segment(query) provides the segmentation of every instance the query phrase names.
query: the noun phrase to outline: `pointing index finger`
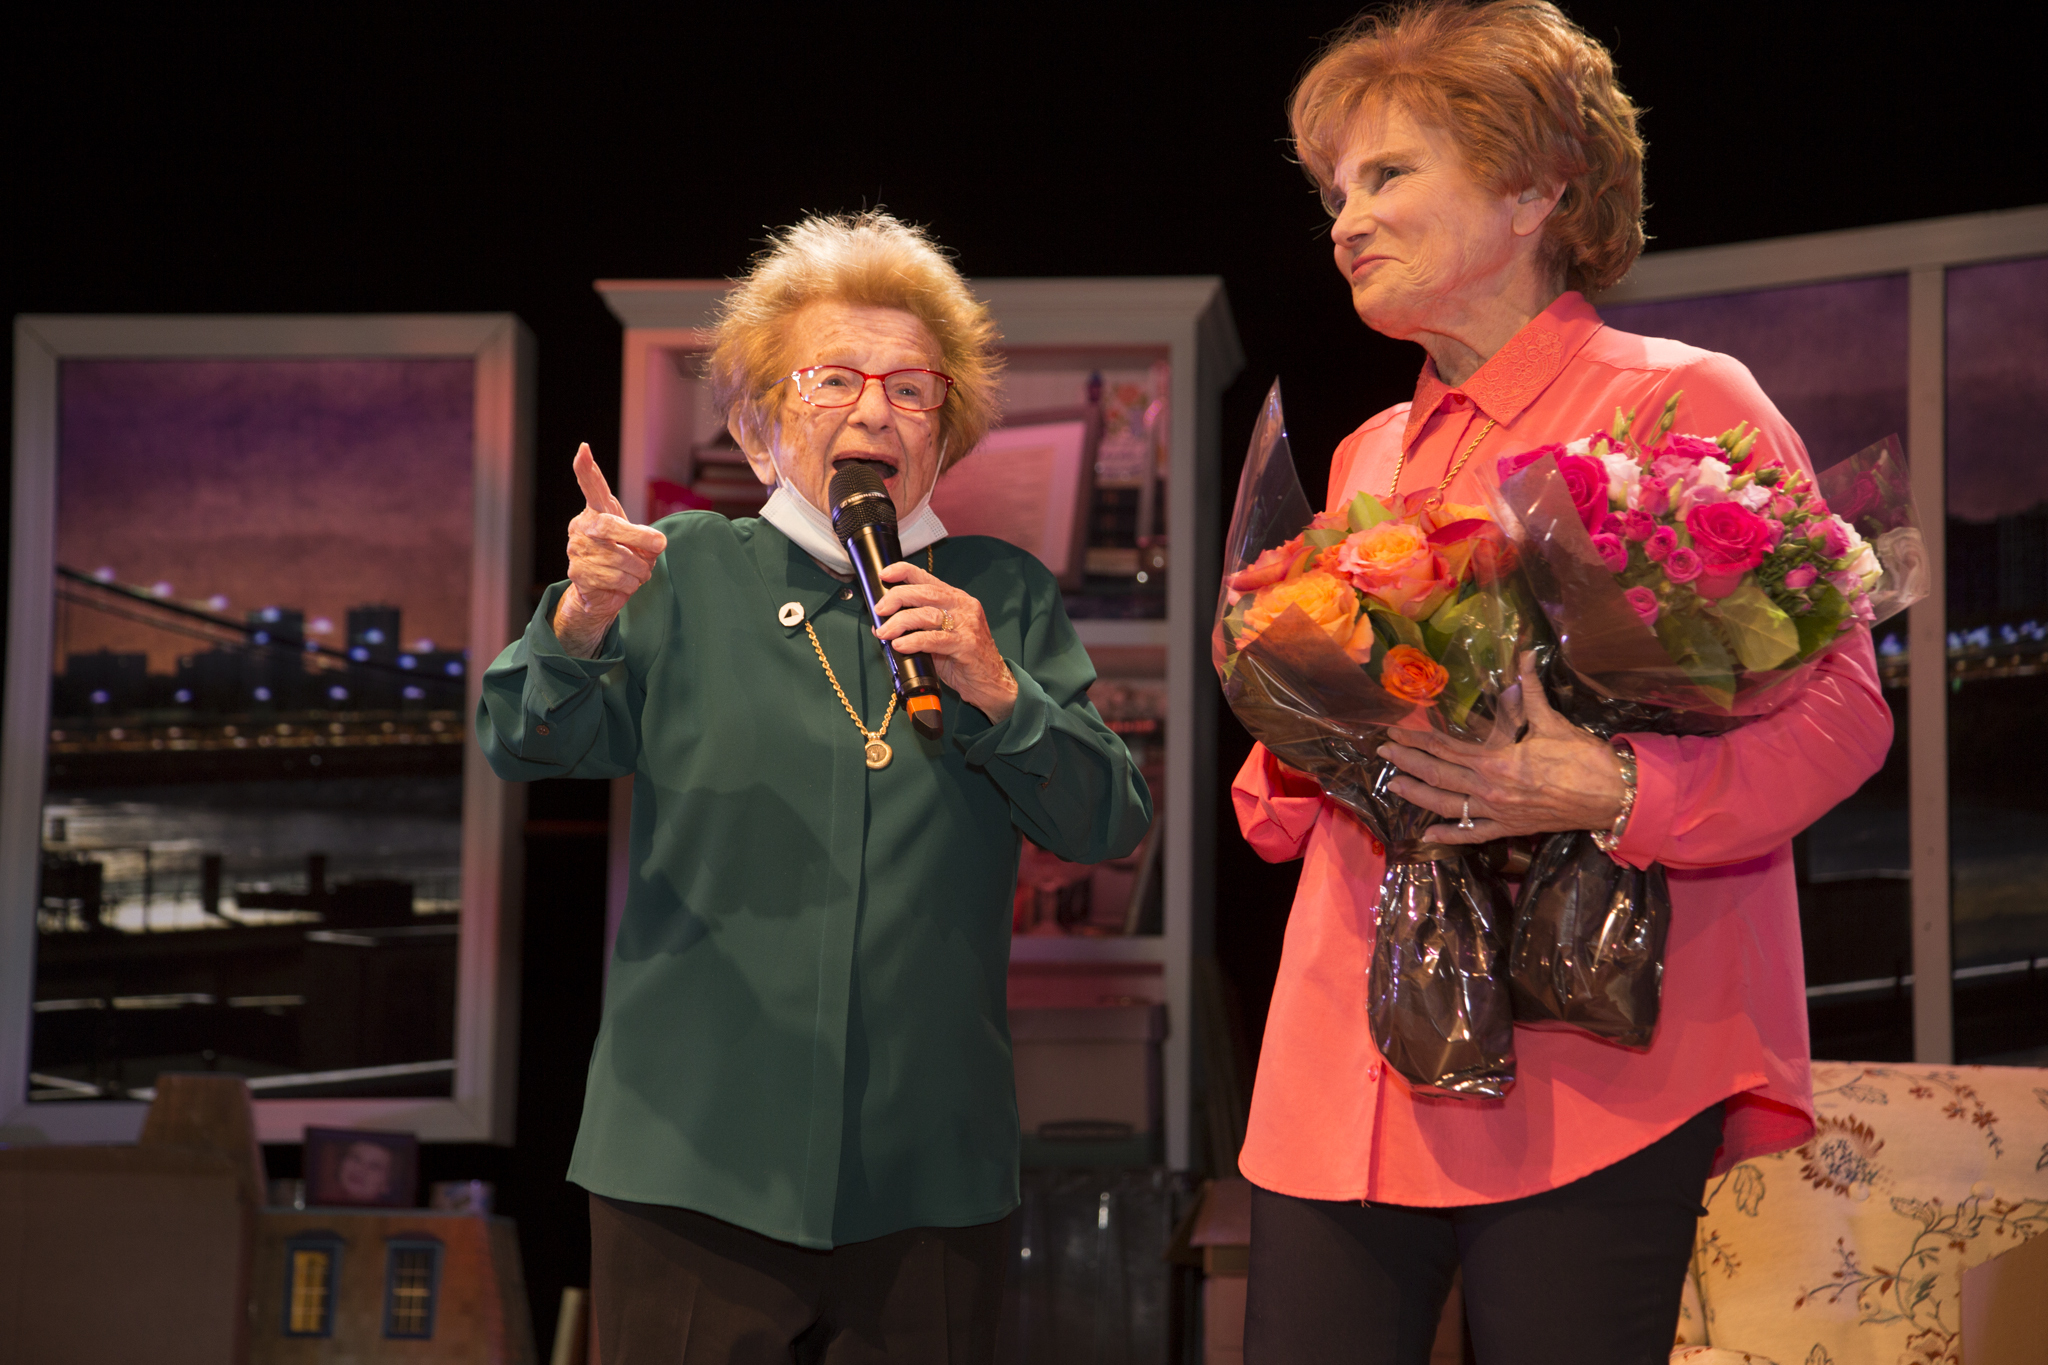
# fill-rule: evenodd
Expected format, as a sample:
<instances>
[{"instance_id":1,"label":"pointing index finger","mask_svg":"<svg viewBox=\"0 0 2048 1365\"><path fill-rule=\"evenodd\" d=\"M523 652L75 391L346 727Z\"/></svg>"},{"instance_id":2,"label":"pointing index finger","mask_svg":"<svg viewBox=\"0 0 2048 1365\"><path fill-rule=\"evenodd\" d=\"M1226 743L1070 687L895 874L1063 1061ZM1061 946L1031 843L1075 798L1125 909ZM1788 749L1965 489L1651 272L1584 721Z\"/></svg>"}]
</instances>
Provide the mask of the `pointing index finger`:
<instances>
[{"instance_id":1,"label":"pointing index finger","mask_svg":"<svg viewBox=\"0 0 2048 1365\"><path fill-rule=\"evenodd\" d=\"M571 466L589 508L627 520L624 508L615 496L601 471L597 466L588 444L582 443Z\"/></svg>"}]
</instances>

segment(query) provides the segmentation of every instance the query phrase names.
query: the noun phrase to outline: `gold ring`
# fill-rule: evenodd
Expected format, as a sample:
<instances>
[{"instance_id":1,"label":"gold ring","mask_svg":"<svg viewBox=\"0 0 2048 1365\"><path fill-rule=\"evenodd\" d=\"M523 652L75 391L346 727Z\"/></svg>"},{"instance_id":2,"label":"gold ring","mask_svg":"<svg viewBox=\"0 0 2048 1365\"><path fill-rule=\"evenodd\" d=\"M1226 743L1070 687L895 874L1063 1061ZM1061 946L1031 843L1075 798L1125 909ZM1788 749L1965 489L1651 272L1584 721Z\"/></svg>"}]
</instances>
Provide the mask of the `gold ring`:
<instances>
[{"instance_id":1,"label":"gold ring","mask_svg":"<svg viewBox=\"0 0 2048 1365\"><path fill-rule=\"evenodd\" d=\"M951 633L955 628L955 623L954 618L950 610L942 609L942 630Z\"/></svg>"}]
</instances>

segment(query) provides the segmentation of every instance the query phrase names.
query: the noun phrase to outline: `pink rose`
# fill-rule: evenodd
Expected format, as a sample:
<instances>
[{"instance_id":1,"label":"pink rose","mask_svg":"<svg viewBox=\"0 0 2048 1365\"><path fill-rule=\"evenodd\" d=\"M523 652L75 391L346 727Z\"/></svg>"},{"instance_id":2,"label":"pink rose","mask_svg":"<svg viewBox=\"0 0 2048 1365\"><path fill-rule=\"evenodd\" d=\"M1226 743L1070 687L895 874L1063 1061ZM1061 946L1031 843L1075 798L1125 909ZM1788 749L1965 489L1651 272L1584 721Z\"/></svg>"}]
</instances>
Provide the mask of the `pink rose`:
<instances>
[{"instance_id":1,"label":"pink rose","mask_svg":"<svg viewBox=\"0 0 2048 1365\"><path fill-rule=\"evenodd\" d=\"M1653 625L1660 613L1659 602L1654 592L1649 588L1637 586L1627 589L1624 595L1645 625Z\"/></svg>"},{"instance_id":2,"label":"pink rose","mask_svg":"<svg viewBox=\"0 0 2048 1365\"><path fill-rule=\"evenodd\" d=\"M1562 444L1551 443L1523 453L1500 458L1496 463L1497 479L1504 479L1534 464L1547 455L1562 459L1566 456L1566 449Z\"/></svg>"},{"instance_id":3,"label":"pink rose","mask_svg":"<svg viewBox=\"0 0 2048 1365\"><path fill-rule=\"evenodd\" d=\"M1622 534L1629 540L1639 542L1647 541L1657 528L1654 519L1644 512L1632 510L1628 512L1621 518Z\"/></svg>"},{"instance_id":4,"label":"pink rose","mask_svg":"<svg viewBox=\"0 0 2048 1365\"><path fill-rule=\"evenodd\" d=\"M1663 568L1668 579L1675 583L1688 583L1700 578L1702 571L1701 557L1692 548L1677 545L1663 558Z\"/></svg>"},{"instance_id":5,"label":"pink rose","mask_svg":"<svg viewBox=\"0 0 2048 1365\"><path fill-rule=\"evenodd\" d=\"M1717 442L1698 436L1672 433L1655 453L1658 458L1666 457L1691 463L1710 457L1725 460L1726 456Z\"/></svg>"},{"instance_id":6,"label":"pink rose","mask_svg":"<svg viewBox=\"0 0 2048 1365\"><path fill-rule=\"evenodd\" d=\"M1831 516L1820 525L1821 539L1824 553L1830 558L1839 559L1848 553L1851 545L1848 529L1840 518Z\"/></svg>"},{"instance_id":7,"label":"pink rose","mask_svg":"<svg viewBox=\"0 0 2048 1365\"><path fill-rule=\"evenodd\" d=\"M1792 499L1781 493L1777 493L1771 499L1770 508L1772 515L1782 521L1790 520L1797 510L1797 506Z\"/></svg>"},{"instance_id":8,"label":"pink rose","mask_svg":"<svg viewBox=\"0 0 2048 1365\"><path fill-rule=\"evenodd\" d=\"M1784 578L1784 587L1794 590L1803 590L1812 586L1819 576L1817 572L1811 565L1801 565L1787 572Z\"/></svg>"},{"instance_id":9,"label":"pink rose","mask_svg":"<svg viewBox=\"0 0 2048 1365\"><path fill-rule=\"evenodd\" d=\"M1827 574L1827 581L1845 597L1853 602L1863 591L1860 576L1848 570Z\"/></svg>"},{"instance_id":10,"label":"pink rose","mask_svg":"<svg viewBox=\"0 0 2048 1365\"><path fill-rule=\"evenodd\" d=\"M1741 574L1756 567L1774 544L1771 522L1734 502L1722 501L1695 505L1686 515L1685 524L1694 548L1699 553L1703 573L1716 577Z\"/></svg>"},{"instance_id":11,"label":"pink rose","mask_svg":"<svg viewBox=\"0 0 2048 1365\"><path fill-rule=\"evenodd\" d=\"M1604 561L1611 572L1618 574L1624 571L1628 564L1628 551L1621 538L1615 534L1603 532L1593 535L1592 542L1594 547Z\"/></svg>"},{"instance_id":12,"label":"pink rose","mask_svg":"<svg viewBox=\"0 0 2048 1365\"><path fill-rule=\"evenodd\" d=\"M1670 527L1660 526L1655 528L1645 543L1645 554L1652 562L1663 563L1677 546L1676 534Z\"/></svg>"},{"instance_id":13,"label":"pink rose","mask_svg":"<svg viewBox=\"0 0 2048 1365\"><path fill-rule=\"evenodd\" d=\"M1697 466L1698 460L1658 454L1650 463L1650 473L1670 485L1681 485Z\"/></svg>"},{"instance_id":14,"label":"pink rose","mask_svg":"<svg viewBox=\"0 0 2048 1365\"><path fill-rule=\"evenodd\" d=\"M1597 532L1600 524L1608 514L1608 472L1604 463L1596 457L1564 455L1557 460L1565 485L1582 520L1589 532Z\"/></svg>"},{"instance_id":15,"label":"pink rose","mask_svg":"<svg viewBox=\"0 0 2048 1365\"><path fill-rule=\"evenodd\" d=\"M1670 484L1663 479L1646 475L1637 485L1632 495L1632 504L1635 509L1653 517L1664 515L1670 510Z\"/></svg>"}]
</instances>

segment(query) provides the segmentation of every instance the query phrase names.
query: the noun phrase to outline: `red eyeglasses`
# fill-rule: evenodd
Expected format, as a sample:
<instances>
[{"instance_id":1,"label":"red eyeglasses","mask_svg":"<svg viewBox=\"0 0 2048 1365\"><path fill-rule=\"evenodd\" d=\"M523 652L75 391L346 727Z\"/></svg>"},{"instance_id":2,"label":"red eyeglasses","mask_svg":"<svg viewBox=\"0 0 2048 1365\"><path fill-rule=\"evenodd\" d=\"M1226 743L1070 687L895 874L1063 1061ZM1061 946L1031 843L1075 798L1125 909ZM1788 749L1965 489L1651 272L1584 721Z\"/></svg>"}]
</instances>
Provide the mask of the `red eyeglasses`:
<instances>
[{"instance_id":1,"label":"red eyeglasses","mask_svg":"<svg viewBox=\"0 0 2048 1365\"><path fill-rule=\"evenodd\" d=\"M923 412L933 411L943 404L955 381L944 373L922 368L905 368L877 375L842 366L815 366L794 371L784 378L795 382L800 399L815 407L829 409L851 406L858 402L869 380L879 381L888 404L902 411Z\"/></svg>"}]
</instances>

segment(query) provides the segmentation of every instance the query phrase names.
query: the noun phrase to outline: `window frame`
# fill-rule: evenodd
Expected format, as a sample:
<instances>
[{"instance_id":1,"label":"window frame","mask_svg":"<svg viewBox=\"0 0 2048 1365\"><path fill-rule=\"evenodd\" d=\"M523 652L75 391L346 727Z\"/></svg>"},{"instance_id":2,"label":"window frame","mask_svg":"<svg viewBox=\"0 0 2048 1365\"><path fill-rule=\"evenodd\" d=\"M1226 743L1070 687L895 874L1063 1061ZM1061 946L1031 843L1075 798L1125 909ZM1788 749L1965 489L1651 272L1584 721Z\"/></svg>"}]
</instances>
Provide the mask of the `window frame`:
<instances>
[{"instance_id":1,"label":"window frame","mask_svg":"<svg viewBox=\"0 0 2048 1365\"><path fill-rule=\"evenodd\" d=\"M2048 255L2048 205L1644 255L1620 284L1591 300L1597 305L1660 302L1899 274L1908 278L1907 456L1916 508L1932 577L1929 599L1911 612L1908 635L1908 675L1921 679L1947 678L1946 489L1946 414L1947 272L1952 268ZM1911 944L1914 1057L1919 1063L1952 1063L1954 1044L1949 778L1946 687L1911 687L1908 702L1909 819L1912 878Z\"/></svg>"},{"instance_id":2,"label":"window frame","mask_svg":"<svg viewBox=\"0 0 2048 1365\"><path fill-rule=\"evenodd\" d=\"M280 1329L281 1335L288 1340L332 1339L334 1332L345 1243L338 1234L325 1231L314 1231L294 1235L285 1241ZM317 1331L300 1331L293 1328L295 1300L297 1290L296 1255L305 1251L320 1251L328 1256L328 1276L321 1329Z\"/></svg>"},{"instance_id":3,"label":"window frame","mask_svg":"<svg viewBox=\"0 0 2048 1365\"><path fill-rule=\"evenodd\" d=\"M469 648L478 665L466 671L466 712L475 712L482 666L522 630L529 607L534 339L517 316L502 313L333 316L18 316L15 321L13 488L5 702L0 714L0 1125L30 1125L55 1142L135 1141L148 1105L141 1100L28 1100L42 814L49 730L60 374L63 361L77 359L461 358L474 364L473 525ZM468 743L463 758L463 882L457 974L454 1075L448 1098L261 1099L254 1101L259 1141L295 1143L306 1126L406 1130L428 1141L512 1141L516 1073L518 942L524 787L496 780L477 745Z\"/></svg>"},{"instance_id":4,"label":"window frame","mask_svg":"<svg viewBox=\"0 0 2048 1365\"><path fill-rule=\"evenodd\" d=\"M421 1234L391 1236L386 1241L384 1287L381 1339L424 1341L434 1339L437 1322L438 1294L445 1255L445 1245L437 1238ZM398 1261L401 1253L427 1251L429 1259L424 1331L419 1333L397 1333L392 1329L396 1307Z\"/></svg>"}]
</instances>

